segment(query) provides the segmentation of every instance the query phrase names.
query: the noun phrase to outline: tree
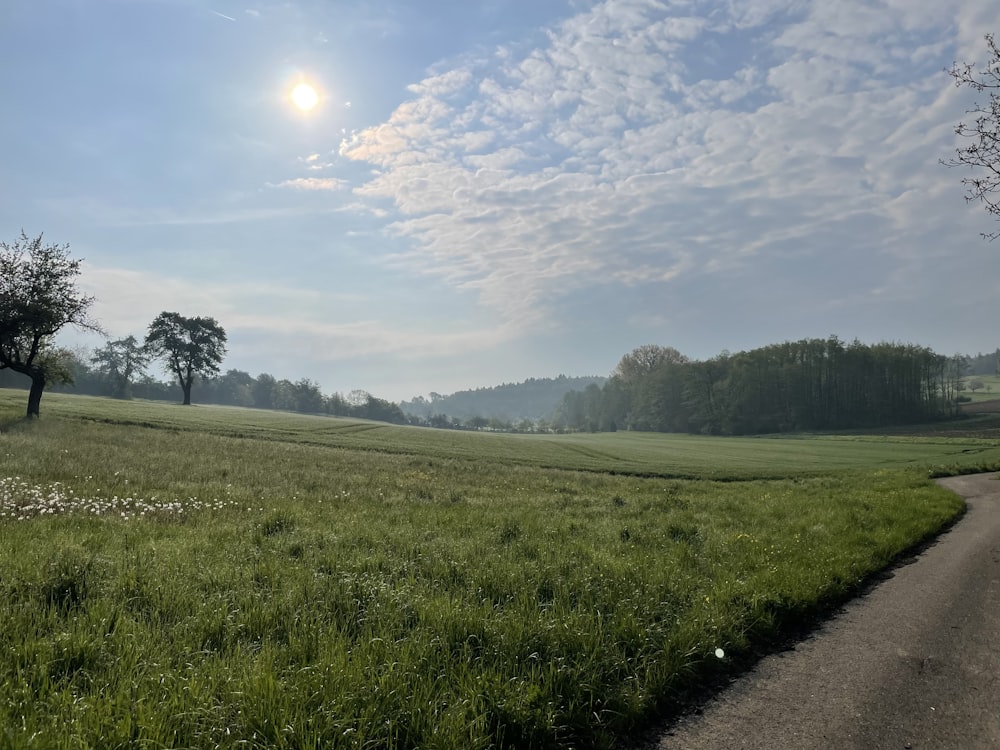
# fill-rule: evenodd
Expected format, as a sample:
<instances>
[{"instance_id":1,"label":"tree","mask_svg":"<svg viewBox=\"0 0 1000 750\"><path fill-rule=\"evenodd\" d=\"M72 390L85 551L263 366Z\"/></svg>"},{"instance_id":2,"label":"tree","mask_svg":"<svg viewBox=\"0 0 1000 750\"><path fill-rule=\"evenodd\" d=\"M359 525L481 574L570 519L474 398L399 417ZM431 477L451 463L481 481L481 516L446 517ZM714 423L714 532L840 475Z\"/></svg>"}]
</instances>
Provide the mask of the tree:
<instances>
[{"instance_id":1,"label":"tree","mask_svg":"<svg viewBox=\"0 0 1000 750\"><path fill-rule=\"evenodd\" d=\"M141 375L148 364L150 356L148 352L132 334L127 337L108 342L104 347L94 350L91 360L106 381L110 384L112 397L122 399L131 398L131 386L133 377Z\"/></svg>"},{"instance_id":2,"label":"tree","mask_svg":"<svg viewBox=\"0 0 1000 750\"><path fill-rule=\"evenodd\" d=\"M490 420L482 416L475 416L465 421L465 423L469 428L477 431L485 428L490 424Z\"/></svg>"},{"instance_id":3,"label":"tree","mask_svg":"<svg viewBox=\"0 0 1000 750\"><path fill-rule=\"evenodd\" d=\"M975 103L967 113L975 119L970 123L960 122L955 129L958 136L972 140L968 145L956 149L956 158L942 162L951 167L962 166L973 170L973 176L961 180L967 189L966 201L982 201L987 212L1000 220L1000 51L991 33L984 36L990 51L990 58L982 70L977 70L975 64L955 62L948 72L957 87L967 86L978 93L989 92L988 104ZM982 233L985 239L992 240L1000 236L1000 231Z\"/></svg>"},{"instance_id":4,"label":"tree","mask_svg":"<svg viewBox=\"0 0 1000 750\"><path fill-rule=\"evenodd\" d=\"M295 410L301 413L308 413L317 414L323 412L325 399L320 389L319 384L307 378L303 378L293 384L295 403Z\"/></svg>"},{"instance_id":5,"label":"tree","mask_svg":"<svg viewBox=\"0 0 1000 750\"><path fill-rule=\"evenodd\" d=\"M223 403L238 406L254 406L253 389L256 380L247 372L234 369L229 369L222 377L219 383L220 387L219 396Z\"/></svg>"},{"instance_id":6,"label":"tree","mask_svg":"<svg viewBox=\"0 0 1000 750\"><path fill-rule=\"evenodd\" d=\"M359 389L354 389L348 393L345 400L349 406L356 407L362 407L368 402L370 395L367 391Z\"/></svg>"},{"instance_id":7,"label":"tree","mask_svg":"<svg viewBox=\"0 0 1000 750\"><path fill-rule=\"evenodd\" d=\"M267 373L261 373L253 382L250 387L254 407L259 408L270 409L274 408L274 393L277 381L273 376Z\"/></svg>"},{"instance_id":8,"label":"tree","mask_svg":"<svg viewBox=\"0 0 1000 750\"><path fill-rule=\"evenodd\" d=\"M77 288L81 260L69 258L69 245L44 244L42 235L31 239L23 232L13 243L0 242L0 369L9 369L31 378L26 417L38 417L41 397L47 383L65 377L68 370L60 365L63 358L52 343L52 336L68 325L100 333L100 326L88 315L95 298L81 293Z\"/></svg>"},{"instance_id":9,"label":"tree","mask_svg":"<svg viewBox=\"0 0 1000 750\"><path fill-rule=\"evenodd\" d=\"M636 348L631 352L623 356L613 372L612 377L618 378L627 383L633 383L638 379L653 372L662 365L671 364L682 364L688 362L688 358L672 347L665 347L651 344L647 344Z\"/></svg>"},{"instance_id":10,"label":"tree","mask_svg":"<svg viewBox=\"0 0 1000 750\"><path fill-rule=\"evenodd\" d=\"M191 405L191 390L195 376L207 377L219 374L219 367L226 352L226 333L214 318L204 317L186 318L175 312L163 312L150 324L145 343L146 348L156 357L164 360L168 372L176 375L183 392L183 405Z\"/></svg>"}]
</instances>

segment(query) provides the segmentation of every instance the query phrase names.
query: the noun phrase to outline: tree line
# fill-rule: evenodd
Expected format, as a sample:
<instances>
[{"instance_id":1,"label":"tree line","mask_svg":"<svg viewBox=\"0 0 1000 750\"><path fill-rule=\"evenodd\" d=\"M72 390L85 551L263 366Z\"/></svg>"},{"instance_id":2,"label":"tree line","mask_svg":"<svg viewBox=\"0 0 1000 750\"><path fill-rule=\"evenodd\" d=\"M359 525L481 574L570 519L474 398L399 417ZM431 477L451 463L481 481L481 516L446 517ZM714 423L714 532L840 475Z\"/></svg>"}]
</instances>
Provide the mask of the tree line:
<instances>
[{"instance_id":1,"label":"tree line","mask_svg":"<svg viewBox=\"0 0 1000 750\"><path fill-rule=\"evenodd\" d=\"M604 386L592 381L583 391L571 391L561 398L553 429L670 431L715 434L739 434L874 427L953 417L968 361L962 357L948 358L916 345L884 343L871 346L832 338L783 343L733 355L726 352L708 361L692 361L673 348L649 345L625 355ZM128 398L139 391L147 398L163 397L176 388L184 404L190 404L196 378L206 402L360 417L400 423L408 422L400 407L361 391L327 396L308 378L293 382L232 370L220 376L220 367L226 352L226 331L213 319L163 311L152 321L142 343L135 336L109 341L86 357L55 346L52 337L67 324L96 332L102 329L88 314L94 299L76 289L80 262L69 257L67 246L49 245L23 235L12 244L0 243L0 373L16 372L29 380L28 417L37 416L44 387L76 381L78 391ZM420 418L433 426L497 429L483 416L470 417L467 425L432 412ZM144 373L152 360L160 360L176 384L160 384Z\"/></svg>"},{"instance_id":2,"label":"tree line","mask_svg":"<svg viewBox=\"0 0 1000 750\"><path fill-rule=\"evenodd\" d=\"M220 366L226 354L227 332L211 317L188 317L164 310L150 324L142 342L133 335L109 341L89 354L55 346L54 335L67 326L104 334L102 327L88 313L95 299L77 289L81 261L70 257L68 245L45 244L42 234L32 239L23 232L13 243L0 242L0 387L29 387L27 417L39 417L41 396L46 387L117 398L180 399L185 406L191 404L194 384L198 381L200 398L203 402L358 417L401 423L407 421L399 407L362 391L324 396L316 383L305 378L293 383L264 373L254 378L247 373L233 369L220 376ZM174 378L172 383L160 382L149 376L146 369L157 359Z\"/></svg>"},{"instance_id":3,"label":"tree line","mask_svg":"<svg viewBox=\"0 0 1000 750\"><path fill-rule=\"evenodd\" d=\"M198 378L194 392L197 402L201 403L353 417L404 424L408 419L396 405L360 390L347 393L324 394L319 384L305 377L296 381L280 379L268 373L260 373L257 377L239 369L229 369L223 373ZM109 341L103 346L89 351L60 349L57 356L65 379L51 385L48 390L122 399L139 399L183 402L184 393L178 380L165 381L149 375L149 358L137 361L136 348L141 355L141 345L133 335L123 339ZM0 370L0 388L26 388L30 381L10 370Z\"/></svg>"},{"instance_id":4,"label":"tree line","mask_svg":"<svg viewBox=\"0 0 1000 750\"><path fill-rule=\"evenodd\" d=\"M856 340L848 344L833 336L827 339L810 339L773 345L735 354L725 352L707 361L692 361L671 347L645 345L624 356L603 388L592 386L566 395L557 412L555 424L569 429L597 431L632 430L732 435L875 427L926 422L949 418L958 412L956 400L965 372L965 358L942 356L925 347L896 343L864 344Z\"/></svg>"},{"instance_id":5,"label":"tree line","mask_svg":"<svg viewBox=\"0 0 1000 750\"><path fill-rule=\"evenodd\" d=\"M70 383L74 378L73 354L54 344L54 335L68 326L105 335L103 328L89 314L95 298L80 291L78 285L82 260L71 258L68 245L45 243L41 234L33 238L23 232L13 243L0 242L0 371L9 371L26 377L30 383L26 416L39 417L41 397L46 386ZM153 320L142 345L132 336L112 342L94 354L92 361L102 366L113 384L114 395L126 398L131 378L143 370L151 359L160 359L176 378L186 404L191 404L191 390L196 377L208 377L218 373L220 364L226 352L226 332L214 319L205 317L186 318L177 313L164 311Z\"/></svg>"},{"instance_id":6,"label":"tree line","mask_svg":"<svg viewBox=\"0 0 1000 750\"><path fill-rule=\"evenodd\" d=\"M530 378L522 382L458 391L449 395L430 392L429 398L418 396L408 401L399 402L401 409L409 416L429 422L434 418L445 415L473 428L484 421L489 424L488 429L505 429L519 425L525 421L536 422L549 418L566 393L575 390L581 390L591 384L603 385L606 377L568 377L560 374L557 378Z\"/></svg>"}]
</instances>

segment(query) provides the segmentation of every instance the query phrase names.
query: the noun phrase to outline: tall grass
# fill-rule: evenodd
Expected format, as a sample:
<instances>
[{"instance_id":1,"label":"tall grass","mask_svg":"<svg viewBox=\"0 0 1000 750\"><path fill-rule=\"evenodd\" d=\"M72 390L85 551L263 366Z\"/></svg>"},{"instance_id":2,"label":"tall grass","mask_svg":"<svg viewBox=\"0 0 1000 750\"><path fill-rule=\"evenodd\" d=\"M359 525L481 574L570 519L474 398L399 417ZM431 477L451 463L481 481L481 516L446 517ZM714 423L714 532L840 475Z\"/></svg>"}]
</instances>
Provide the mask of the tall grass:
<instances>
[{"instance_id":1,"label":"tall grass","mask_svg":"<svg viewBox=\"0 0 1000 750\"><path fill-rule=\"evenodd\" d=\"M847 596L868 575L955 516L962 503L926 481L926 470L853 469L781 480L698 481L543 468L481 454L470 458L446 457L436 445L429 455L311 445L286 422L286 440L237 438L213 429L144 427L69 417L9 425L0 441L0 747L556 748L614 746L713 675L734 668L762 642Z\"/></svg>"}]
</instances>

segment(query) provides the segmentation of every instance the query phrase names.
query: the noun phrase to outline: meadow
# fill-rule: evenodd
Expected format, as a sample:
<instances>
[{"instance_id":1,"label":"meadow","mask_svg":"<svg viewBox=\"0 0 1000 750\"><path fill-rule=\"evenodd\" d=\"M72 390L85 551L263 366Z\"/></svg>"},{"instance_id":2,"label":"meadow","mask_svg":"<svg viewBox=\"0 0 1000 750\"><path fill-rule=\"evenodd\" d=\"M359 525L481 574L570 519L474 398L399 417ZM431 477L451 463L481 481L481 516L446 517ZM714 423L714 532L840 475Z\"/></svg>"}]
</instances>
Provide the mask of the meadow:
<instances>
[{"instance_id":1,"label":"meadow","mask_svg":"<svg viewBox=\"0 0 1000 750\"><path fill-rule=\"evenodd\" d=\"M963 503L928 480L932 474L1000 468L998 442L978 439L847 436L721 439L632 433L554 436L469 434L220 407L190 407L46 394L40 421L22 421L24 392L0 390L0 747L291 748L552 748L620 746L721 675L737 671L764 648L851 596L866 579L956 517Z\"/></svg>"},{"instance_id":2,"label":"meadow","mask_svg":"<svg viewBox=\"0 0 1000 750\"><path fill-rule=\"evenodd\" d=\"M972 402L990 401L1000 399L1000 375L982 375L978 376L968 376L964 379L967 384L977 380L986 387L973 391L967 387L961 394L971 399Z\"/></svg>"}]
</instances>

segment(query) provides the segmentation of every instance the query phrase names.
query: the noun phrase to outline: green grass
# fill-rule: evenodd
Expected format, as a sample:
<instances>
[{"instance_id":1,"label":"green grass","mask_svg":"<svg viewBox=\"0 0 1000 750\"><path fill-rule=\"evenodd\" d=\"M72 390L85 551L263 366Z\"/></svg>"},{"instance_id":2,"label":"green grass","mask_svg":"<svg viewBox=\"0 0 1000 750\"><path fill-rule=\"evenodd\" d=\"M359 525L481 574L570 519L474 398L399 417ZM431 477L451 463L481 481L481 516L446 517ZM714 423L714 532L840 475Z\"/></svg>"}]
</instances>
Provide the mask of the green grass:
<instances>
[{"instance_id":1,"label":"green grass","mask_svg":"<svg viewBox=\"0 0 1000 750\"><path fill-rule=\"evenodd\" d=\"M998 459L996 444L972 439L845 438L722 440L650 435L509 436L443 432L235 409L174 406L46 395L38 423L18 420L24 394L0 391L0 724L0 747L548 748L617 746L718 674L739 668L759 647L853 593L864 579L961 512L961 501L927 481L928 474L950 463L965 471Z\"/></svg>"},{"instance_id":2,"label":"green grass","mask_svg":"<svg viewBox=\"0 0 1000 750\"><path fill-rule=\"evenodd\" d=\"M974 391L967 388L960 395L969 397L973 402L988 401L1000 399L1000 375L987 376L966 376L964 380L967 384L974 380L980 380L988 389L982 389Z\"/></svg>"},{"instance_id":3,"label":"green grass","mask_svg":"<svg viewBox=\"0 0 1000 750\"><path fill-rule=\"evenodd\" d=\"M906 436L844 435L722 438L630 432L558 435L520 435L460 432L401 426L366 421L217 406L185 407L157 402L122 401L48 393L43 406L43 418L63 419L86 424L99 423L147 427L161 432L193 431L199 434L279 442L289 444L455 460L490 460L515 465L671 478L754 479L810 475L848 468L923 468L945 470L1000 466L1000 442L969 437L962 439ZM25 395L19 391L0 390L0 418L15 422L22 414Z\"/></svg>"}]
</instances>

